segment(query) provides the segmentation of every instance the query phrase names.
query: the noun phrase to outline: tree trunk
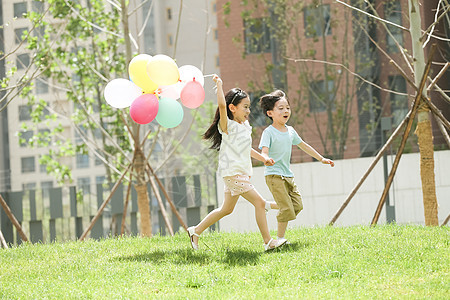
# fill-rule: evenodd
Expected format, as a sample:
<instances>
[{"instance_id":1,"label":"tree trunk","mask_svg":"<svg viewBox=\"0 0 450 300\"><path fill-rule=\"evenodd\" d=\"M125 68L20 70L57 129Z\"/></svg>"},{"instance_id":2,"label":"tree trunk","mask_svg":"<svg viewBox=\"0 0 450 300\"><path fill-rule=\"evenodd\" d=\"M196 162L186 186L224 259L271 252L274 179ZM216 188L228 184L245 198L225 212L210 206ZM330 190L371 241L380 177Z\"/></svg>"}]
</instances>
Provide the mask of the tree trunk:
<instances>
[{"instance_id":1,"label":"tree trunk","mask_svg":"<svg viewBox=\"0 0 450 300\"><path fill-rule=\"evenodd\" d=\"M141 235L147 237L151 237L152 235L152 227L150 213L149 196L148 198L147 185L145 184L136 184L135 186L137 193L138 207L140 214L140 223Z\"/></svg>"},{"instance_id":2,"label":"tree trunk","mask_svg":"<svg viewBox=\"0 0 450 300\"><path fill-rule=\"evenodd\" d=\"M417 135L420 152L420 157L421 161L420 164L422 187L424 209L425 221L425 225L430 226L438 226L437 203L435 187L434 160L432 129L430 119L421 120L419 115L419 121L415 133ZM429 115L428 111L426 114Z\"/></svg>"},{"instance_id":3,"label":"tree trunk","mask_svg":"<svg viewBox=\"0 0 450 300\"><path fill-rule=\"evenodd\" d=\"M147 184L145 178L145 157L140 146L139 125L133 122L131 126L136 156L133 167L136 174L136 180L137 182L135 186L137 193L138 208L140 215L140 223L141 235L143 236L152 237L152 231L149 196L147 190ZM121 0L122 20L124 31L124 36L126 51L126 65L128 66L131 60L132 55L129 25L128 20L128 9L129 1Z\"/></svg>"},{"instance_id":4,"label":"tree trunk","mask_svg":"<svg viewBox=\"0 0 450 300\"><path fill-rule=\"evenodd\" d=\"M433 139L429 112L429 108L424 105L419 108L418 117L418 124L415 132L418 138L421 162L420 164L422 187L425 221L426 226L438 226L437 201L435 187L434 160ZM414 62L414 73L416 86L419 87L425 68L425 62L423 46L423 42L421 38L421 22L420 9L418 0L409 0L410 29ZM426 89L423 89L423 97L427 98Z\"/></svg>"}]
</instances>

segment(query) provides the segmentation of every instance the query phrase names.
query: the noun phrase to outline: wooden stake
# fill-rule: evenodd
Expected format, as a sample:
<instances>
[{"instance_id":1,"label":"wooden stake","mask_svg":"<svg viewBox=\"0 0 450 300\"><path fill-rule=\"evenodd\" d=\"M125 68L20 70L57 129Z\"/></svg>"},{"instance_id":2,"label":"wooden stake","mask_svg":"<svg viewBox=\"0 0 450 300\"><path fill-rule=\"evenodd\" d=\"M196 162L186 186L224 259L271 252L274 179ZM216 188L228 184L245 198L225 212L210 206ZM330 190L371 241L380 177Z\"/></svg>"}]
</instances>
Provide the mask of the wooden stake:
<instances>
[{"instance_id":1,"label":"wooden stake","mask_svg":"<svg viewBox=\"0 0 450 300\"><path fill-rule=\"evenodd\" d=\"M0 231L0 241L2 246L7 249L8 247L7 243L6 242L2 233L1 228Z\"/></svg>"},{"instance_id":2,"label":"wooden stake","mask_svg":"<svg viewBox=\"0 0 450 300\"><path fill-rule=\"evenodd\" d=\"M411 113L410 110L402 121L397 127L388 140L384 145L379 151L374 160L366 172L361 178L349 195L328 225L332 226L334 224L359 189L365 180L371 172L386 150L392 142L396 136L400 133L401 128L405 125Z\"/></svg>"},{"instance_id":3,"label":"wooden stake","mask_svg":"<svg viewBox=\"0 0 450 300\"><path fill-rule=\"evenodd\" d=\"M81 242L85 239L87 235L93 227L96 222L102 213L104 209L112 197L130 168L132 166L133 162L128 165L128 166L119 179L115 184L112 189L110 194L107 199L103 202L101 206L98 210L96 215L93 218L87 229L85 230L79 239Z\"/></svg>"},{"instance_id":4,"label":"wooden stake","mask_svg":"<svg viewBox=\"0 0 450 300\"><path fill-rule=\"evenodd\" d=\"M450 214L449 214L444 221L441 226L444 226L449 222L450 218Z\"/></svg>"},{"instance_id":5,"label":"wooden stake","mask_svg":"<svg viewBox=\"0 0 450 300\"><path fill-rule=\"evenodd\" d=\"M153 177L149 175L149 177L150 183L153 189L153 191L160 207L161 211L161 213L165 222L165 223L170 235L173 236L174 234L173 229L169 220L168 215L165 208L163 203L158 189L155 183L155 181Z\"/></svg>"},{"instance_id":6,"label":"wooden stake","mask_svg":"<svg viewBox=\"0 0 450 300\"><path fill-rule=\"evenodd\" d=\"M121 231L120 234L124 236L126 218L127 210L131 193L132 179L132 174L130 173L129 183L127 191L126 198L124 205L124 209L122 217L121 227Z\"/></svg>"},{"instance_id":7,"label":"wooden stake","mask_svg":"<svg viewBox=\"0 0 450 300\"><path fill-rule=\"evenodd\" d=\"M21 226L20 224L15 217L4 199L3 198L1 194L0 195L0 203L6 213L8 217L16 228L16 229L24 242L28 242L29 241L27 237L23 231Z\"/></svg>"},{"instance_id":8,"label":"wooden stake","mask_svg":"<svg viewBox=\"0 0 450 300\"><path fill-rule=\"evenodd\" d=\"M187 226L183 220L181 216L177 210L174 204L168 194L166 190L161 182L154 172L154 171L148 162L147 161L147 165L162 191L165 197L169 203L173 212L176 216L180 224L186 231L187 233Z\"/></svg>"},{"instance_id":9,"label":"wooden stake","mask_svg":"<svg viewBox=\"0 0 450 300\"><path fill-rule=\"evenodd\" d=\"M421 80L420 85L417 91L416 97L411 110L411 115L407 123L399 148L389 175L387 181L373 218L371 224L372 226L377 224L381 211L386 199L390 186L392 182L400 161L409 134L412 127L415 116L422 98L422 92L425 86L426 81L430 70L433 54L436 47L433 45Z\"/></svg>"},{"instance_id":10,"label":"wooden stake","mask_svg":"<svg viewBox=\"0 0 450 300\"><path fill-rule=\"evenodd\" d=\"M441 119L439 119L434 113L433 115L440 130L449 148L450 148L450 137L446 130L446 129L443 124Z\"/></svg>"}]
</instances>

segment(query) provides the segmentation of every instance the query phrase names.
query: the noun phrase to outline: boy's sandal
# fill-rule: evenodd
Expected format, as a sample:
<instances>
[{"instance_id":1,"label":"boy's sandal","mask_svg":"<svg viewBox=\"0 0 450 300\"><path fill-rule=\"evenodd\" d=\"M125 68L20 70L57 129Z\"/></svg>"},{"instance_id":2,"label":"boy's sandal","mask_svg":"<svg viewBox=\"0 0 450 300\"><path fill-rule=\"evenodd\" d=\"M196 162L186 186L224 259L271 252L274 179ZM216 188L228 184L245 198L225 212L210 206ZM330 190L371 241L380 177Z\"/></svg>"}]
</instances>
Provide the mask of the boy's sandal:
<instances>
[{"instance_id":1,"label":"boy's sandal","mask_svg":"<svg viewBox=\"0 0 450 300\"><path fill-rule=\"evenodd\" d=\"M200 236L196 233L195 232L195 226L191 226L193 227L188 227L187 229L190 240L191 245L194 250L198 250L199 248L198 249L198 244L195 244L193 238L195 236L199 237Z\"/></svg>"}]
</instances>

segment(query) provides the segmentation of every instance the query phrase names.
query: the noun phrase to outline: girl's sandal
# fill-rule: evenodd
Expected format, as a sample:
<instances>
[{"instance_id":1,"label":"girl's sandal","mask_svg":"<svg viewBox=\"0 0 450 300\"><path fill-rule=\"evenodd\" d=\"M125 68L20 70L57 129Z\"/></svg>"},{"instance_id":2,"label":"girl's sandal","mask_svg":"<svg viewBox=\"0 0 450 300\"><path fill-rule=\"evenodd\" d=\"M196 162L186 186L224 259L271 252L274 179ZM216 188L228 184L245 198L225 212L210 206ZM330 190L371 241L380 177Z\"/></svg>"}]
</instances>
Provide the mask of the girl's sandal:
<instances>
[{"instance_id":1,"label":"girl's sandal","mask_svg":"<svg viewBox=\"0 0 450 300\"><path fill-rule=\"evenodd\" d=\"M191 226L193 227L188 227L187 230L190 240L191 245L193 249L194 250L198 250L198 244L196 244L195 245L193 237L195 236L198 237L200 236L196 233L195 232L195 226Z\"/></svg>"},{"instance_id":2,"label":"girl's sandal","mask_svg":"<svg viewBox=\"0 0 450 300\"><path fill-rule=\"evenodd\" d=\"M276 243L273 245L270 244L274 241L272 237L267 244L264 244L264 248L266 252L271 250L275 249L277 245L276 244Z\"/></svg>"}]
</instances>

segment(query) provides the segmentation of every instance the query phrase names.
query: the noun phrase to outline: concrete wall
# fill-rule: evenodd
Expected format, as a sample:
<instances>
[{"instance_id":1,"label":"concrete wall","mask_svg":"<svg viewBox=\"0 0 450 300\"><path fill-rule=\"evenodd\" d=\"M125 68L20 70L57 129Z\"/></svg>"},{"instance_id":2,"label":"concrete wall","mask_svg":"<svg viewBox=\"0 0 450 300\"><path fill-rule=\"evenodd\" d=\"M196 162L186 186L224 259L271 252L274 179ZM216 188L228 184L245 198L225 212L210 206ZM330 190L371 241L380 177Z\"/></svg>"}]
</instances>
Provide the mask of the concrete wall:
<instances>
[{"instance_id":1,"label":"concrete wall","mask_svg":"<svg viewBox=\"0 0 450 300\"><path fill-rule=\"evenodd\" d=\"M295 221L289 222L289 228L303 226L322 226L328 224L373 161L373 157L337 161L334 168L317 162L296 164L291 166L303 199L304 208ZM390 192L390 201L394 203L395 207L396 223L424 225L424 217L419 165L419 153L402 155L402 157ZM346 226L360 224L366 225L370 224L382 193L384 186L383 164L381 159L334 225L339 226ZM435 152L435 173L437 196L439 208L439 223L441 224L450 212L450 151ZM241 197L238 201L234 212L220 221L220 230L242 232L258 230L254 216L254 210L252 205ZM274 200L265 183L263 167L256 167L251 181L257 190L265 199ZM272 210L267 215L270 230L276 230L276 211ZM222 179L218 177L218 198L219 204L223 203L223 184ZM378 224L386 223L386 213L383 207ZM388 156L388 163L389 169L394 160L395 156Z\"/></svg>"}]
</instances>

